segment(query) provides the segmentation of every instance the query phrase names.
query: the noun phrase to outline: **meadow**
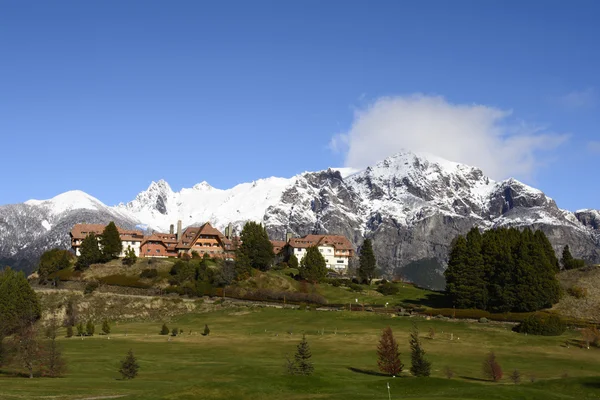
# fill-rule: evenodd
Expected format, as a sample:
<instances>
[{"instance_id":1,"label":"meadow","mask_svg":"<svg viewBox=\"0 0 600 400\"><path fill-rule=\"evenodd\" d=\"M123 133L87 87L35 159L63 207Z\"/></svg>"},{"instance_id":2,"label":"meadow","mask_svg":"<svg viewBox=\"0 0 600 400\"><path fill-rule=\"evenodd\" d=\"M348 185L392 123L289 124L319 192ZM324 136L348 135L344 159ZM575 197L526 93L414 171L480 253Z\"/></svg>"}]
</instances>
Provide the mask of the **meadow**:
<instances>
[{"instance_id":1,"label":"meadow","mask_svg":"<svg viewBox=\"0 0 600 400\"><path fill-rule=\"evenodd\" d=\"M10 375L10 371L0 372L0 399L9 399L217 399L388 399L388 382L392 399L588 399L600 397L600 349L577 347L578 331L568 331L560 337L527 336L511 332L511 324L471 322L419 317L395 317L367 312L290 310L258 307L232 307L204 313L194 312L171 318L166 324L184 331L179 337L159 336L162 321L113 323L111 336L76 337L66 338L62 329L59 341L68 365L68 371L63 378L27 378ZM400 377L381 376L377 368L376 348L382 329L390 325L400 345L405 371ZM417 322L428 359L433 362L431 378L415 378L410 375L409 329ZM286 354L292 357L304 333L312 350L315 373L310 377L286 375L284 367ZM505 376L497 383L486 380L481 371L482 360L489 351L495 351ZM118 370L120 361L131 348L140 363L139 377L132 380L121 380ZM515 385L508 377L516 368L521 372L522 382ZM208 336L201 336L205 323L211 328ZM445 377L447 367L455 373L452 379ZM434 339L428 338L430 329L435 331Z\"/></svg>"}]
</instances>

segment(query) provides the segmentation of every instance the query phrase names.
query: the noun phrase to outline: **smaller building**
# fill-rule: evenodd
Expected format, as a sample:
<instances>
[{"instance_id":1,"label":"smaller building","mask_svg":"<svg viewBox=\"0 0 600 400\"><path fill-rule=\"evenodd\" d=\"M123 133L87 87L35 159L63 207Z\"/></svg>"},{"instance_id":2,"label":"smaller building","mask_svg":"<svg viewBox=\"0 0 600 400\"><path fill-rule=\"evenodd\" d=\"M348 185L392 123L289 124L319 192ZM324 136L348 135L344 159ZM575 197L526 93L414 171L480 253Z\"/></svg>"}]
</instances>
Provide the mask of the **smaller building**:
<instances>
[{"instance_id":1,"label":"smaller building","mask_svg":"<svg viewBox=\"0 0 600 400\"><path fill-rule=\"evenodd\" d=\"M348 267L350 258L354 256L355 252L354 248L349 240L345 236L337 235L308 235L301 238L290 238L286 245L288 256L294 254L300 262L305 255L308 248L316 246L326 261L327 268L339 273L345 273Z\"/></svg>"},{"instance_id":2,"label":"smaller building","mask_svg":"<svg viewBox=\"0 0 600 400\"><path fill-rule=\"evenodd\" d=\"M76 224L72 229L70 233L71 241L71 246L77 256L80 256L80 247L82 242L89 234L93 233L98 236L101 236L106 226L102 224ZM119 257L125 257L127 249L130 248L134 250L135 254L139 257L142 242L144 238L144 235L142 231L134 230L127 230L117 227L122 243L123 249Z\"/></svg>"},{"instance_id":3,"label":"smaller building","mask_svg":"<svg viewBox=\"0 0 600 400\"><path fill-rule=\"evenodd\" d=\"M141 250L140 257L156 257L158 258L177 257L177 235L173 234L159 233L153 233L152 235L145 237L141 244Z\"/></svg>"}]
</instances>

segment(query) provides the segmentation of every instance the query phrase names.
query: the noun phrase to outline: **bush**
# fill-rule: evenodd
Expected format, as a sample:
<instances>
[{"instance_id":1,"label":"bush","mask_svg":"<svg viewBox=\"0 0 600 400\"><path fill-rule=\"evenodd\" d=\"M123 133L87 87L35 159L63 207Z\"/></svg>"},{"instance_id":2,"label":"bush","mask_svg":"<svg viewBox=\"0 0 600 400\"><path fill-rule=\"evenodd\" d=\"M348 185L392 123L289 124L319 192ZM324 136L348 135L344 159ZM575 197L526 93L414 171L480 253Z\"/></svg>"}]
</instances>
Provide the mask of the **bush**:
<instances>
[{"instance_id":1,"label":"bush","mask_svg":"<svg viewBox=\"0 0 600 400\"><path fill-rule=\"evenodd\" d=\"M479 323L488 323L489 321L486 317L482 317L479 319Z\"/></svg>"},{"instance_id":2,"label":"bush","mask_svg":"<svg viewBox=\"0 0 600 400\"><path fill-rule=\"evenodd\" d=\"M88 283L87 283L84 289L84 294L90 294L94 292L99 286L99 282L95 281L93 281Z\"/></svg>"},{"instance_id":3,"label":"bush","mask_svg":"<svg viewBox=\"0 0 600 400\"><path fill-rule=\"evenodd\" d=\"M175 336L174 337L178 335L179 331L179 329L177 328L173 328L172 331L171 336Z\"/></svg>"},{"instance_id":4,"label":"bush","mask_svg":"<svg viewBox=\"0 0 600 400\"><path fill-rule=\"evenodd\" d=\"M389 283L385 282L387 283L381 284L379 285L377 289L378 292L384 295L394 295L398 293L399 292L399 288L395 285L393 283Z\"/></svg>"},{"instance_id":5,"label":"bush","mask_svg":"<svg viewBox=\"0 0 600 400\"><path fill-rule=\"evenodd\" d=\"M152 279L158 277L158 273L157 269L153 268L151 269L144 269L140 274L140 278Z\"/></svg>"},{"instance_id":6,"label":"bush","mask_svg":"<svg viewBox=\"0 0 600 400\"><path fill-rule=\"evenodd\" d=\"M353 291L358 292L362 292L363 289L361 285L355 283L351 283L348 287Z\"/></svg>"},{"instance_id":7,"label":"bush","mask_svg":"<svg viewBox=\"0 0 600 400\"><path fill-rule=\"evenodd\" d=\"M87 336L93 336L95 332L95 328L94 324L91 320L87 322L86 327L86 332Z\"/></svg>"},{"instance_id":8,"label":"bush","mask_svg":"<svg viewBox=\"0 0 600 400\"><path fill-rule=\"evenodd\" d=\"M566 325L559 315L551 314L544 314L539 313L529 316L513 329L517 332L537 335L550 336L557 336L562 334L566 329Z\"/></svg>"},{"instance_id":9,"label":"bush","mask_svg":"<svg viewBox=\"0 0 600 400\"><path fill-rule=\"evenodd\" d=\"M578 299L582 299L587 297L588 292L586 288L584 288L577 286L573 286L569 288L566 290L567 294Z\"/></svg>"}]
</instances>

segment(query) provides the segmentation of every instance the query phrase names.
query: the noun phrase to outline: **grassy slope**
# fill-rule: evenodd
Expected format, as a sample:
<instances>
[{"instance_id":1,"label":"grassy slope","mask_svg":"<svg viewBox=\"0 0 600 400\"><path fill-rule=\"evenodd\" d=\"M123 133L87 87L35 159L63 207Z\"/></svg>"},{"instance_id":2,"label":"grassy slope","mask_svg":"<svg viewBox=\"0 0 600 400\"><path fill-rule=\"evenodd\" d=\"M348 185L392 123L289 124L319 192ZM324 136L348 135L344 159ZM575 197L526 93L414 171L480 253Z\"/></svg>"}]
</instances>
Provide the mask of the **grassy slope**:
<instances>
[{"instance_id":1,"label":"grassy slope","mask_svg":"<svg viewBox=\"0 0 600 400\"><path fill-rule=\"evenodd\" d=\"M168 325L184 329L185 334L170 341L158 334L161 322L124 323L114 327L110 340L105 337L59 339L69 364L69 372L64 379L30 379L0 376L0 399L26 399L45 398L78 399L96 396L126 395L124 399L346 399L387 398L386 382L391 382L392 398L431 399L436 398L453 399L570 399L597 398L600 382L599 350L560 346L569 337L578 335L572 331L560 337L538 337L515 334L502 325L473 324L434 320L418 320L422 335L433 327L437 332L435 340L423 338L424 346L433 364L433 378L391 378L350 371L349 367L367 372L376 370L375 348L382 328L391 325L400 344L403 362L409 367L408 332L414 319L353 312L319 312L267 309L250 310L243 308L217 311L203 314L192 313L178 318ZM316 373L310 377L289 377L283 373L284 355L293 354L302 332L306 332L312 350ZM507 377L514 368L519 368L527 382L515 386L505 378L499 385L481 381L481 360L490 349L495 351ZM129 348L133 349L141 365L140 377L131 381L118 380L118 362ZM444 378L443 369L450 365L459 377L449 380ZM206 337L200 335L206 322L212 333ZM538 381L530 384L528 376L535 374ZM566 372L571 378L559 379ZM454 340L449 340L449 333L454 333Z\"/></svg>"},{"instance_id":2,"label":"grassy slope","mask_svg":"<svg viewBox=\"0 0 600 400\"><path fill-rule=\"evenodd\" d=\"M600 322L600 267L592 267L583 269L566 271L560 273L559 278L561 286L564 291L571 287L576 286L580 287L586 290L587 294L585 298L579 299L565 294L561 300L553 309L564 315L577 318L589 319L595 321Z\"/></svg>"}]
</instances>

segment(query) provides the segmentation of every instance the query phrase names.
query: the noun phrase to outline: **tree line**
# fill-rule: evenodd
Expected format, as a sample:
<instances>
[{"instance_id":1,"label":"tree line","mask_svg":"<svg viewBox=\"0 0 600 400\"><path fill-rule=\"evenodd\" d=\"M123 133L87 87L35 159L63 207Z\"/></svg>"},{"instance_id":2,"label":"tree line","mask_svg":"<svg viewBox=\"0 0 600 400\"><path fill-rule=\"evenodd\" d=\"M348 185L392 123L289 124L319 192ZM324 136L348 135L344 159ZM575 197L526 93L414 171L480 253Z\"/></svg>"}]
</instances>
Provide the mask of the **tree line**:
<instances>
[{"instance_id":1,"label":"tree line","mask_svg":"<svg viewBox=\"0 0 600 400\"><path fill-rule=\"evenodd\" d=\"M534 232L529 229L520 230L513 228L504 228L485 231L482 235L478 228L474 228L465 235L457 237L451 247L449 263L445 275L447 284L446 291L453 305L458 308L475 308L495 312L527 312L549 307L558 302L560 295L560 288L556 275L561 266L546 235L540 229Z\"/></svg>"}]
</instances>

